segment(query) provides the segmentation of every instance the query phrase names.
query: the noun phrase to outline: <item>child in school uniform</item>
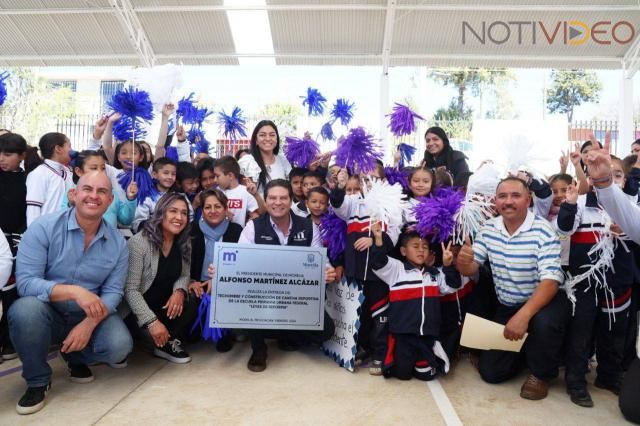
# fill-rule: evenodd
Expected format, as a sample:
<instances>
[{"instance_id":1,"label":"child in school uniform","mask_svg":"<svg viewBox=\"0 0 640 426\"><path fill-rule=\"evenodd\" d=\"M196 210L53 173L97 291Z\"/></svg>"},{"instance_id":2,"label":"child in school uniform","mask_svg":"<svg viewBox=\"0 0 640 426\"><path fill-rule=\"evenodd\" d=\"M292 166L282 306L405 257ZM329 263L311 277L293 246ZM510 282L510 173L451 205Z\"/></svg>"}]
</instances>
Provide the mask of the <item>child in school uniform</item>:
<instances>
[{"instance_id":1,"label":"child in school uniform","mask_svg":"<svg viewBox=\"0 0 640 426\"><path fill-rule=\"evenodd\" d=\"M443 270L425 266L429 250L429 243L414 231L403 232L400 237L400 250L405 262L389 257L385 254L382 227L378 222L371 226L375 241L372 260L374 273L389 286L389 344L383 367L383 373L385 377L393 376L405 381L413 377L426 381L434 379L438 374L447 374L449 367L449 360L439 340L441 317L439 296L441 292L459 288L461 284L460 275L453 265L453 255L449 246L443 248Z\"/></svg>"},{"instance_id":2,"label":"child in school uniform","mask_svg":"<svg viewBox=\"0 0 640 426\"><path fill-rule=\"evenodd\" d=\"M561 204L555 224L557 232L571 237L569 260L569 279L565 281L566 289L574 304L573 313L568 330L565 382L572 402L583 407L592 407L594 403L587 389L586 373L594 339L598 363L595 386L618 394L623 374L622 367L625 340L629 318L629 309L634 275L633 256L628 247L631 243L599 204L595 193L592 189L585 195L578 195L578 189L572 184L567 189L565 202ZM590 256L589 251L610 232L617 234L613 243L612 269L600 269L576 283L572 278L584 274L588 267L600 260L602 256ZM620 188L624 187L625 179L622 162L618 159L612 158L613 180Z\"/></svg>"},{"instance_id":3,"label":"child in school uniform","mask_svg":"<svg viewBox=\"0 0 640 426\"><path fill-rule=\"evenodd\" d=\"M370 220L370 213L361 194L346 195L345 190L348 180L347 170L341 170L338 174L338 183L335 189L330 193L330 203L336 215L347 222L347 246L344 252L345 274L347 278L356 280L362 285L365 298L363 305L361 317L360 345L366 350L371 358L369 365L369 373L373 375L382 375L382 366L386 352L387 340L387 316L386 312L389 306L389 288L373 273L371 264L369 260L369 249L373 244L373 239L369 230ZM387 252L393 249L397 241L399 233L398 227L391 224L385 224L383 235L384 246ZM380 162L372 173L362 177L369 180L384 180L384 167ZM358 358L366 356L363 352Z\"/></svg>"},{"instance_id":4,"label":"child in school uniform","mask_svg":"<svg viewBox=\"0 0 640 426\"><path fill-rule=\"evenodd\" d=\"M302 181L302 197L300 202L292 204L292 212L298 216L303 217L307 217L309 214L306 203L308 197L309 191L313 188L320 187L325 184L325 175L317 171L309 171L304 174Z\"/></svg>"},{"instance_id":5,"label":"child in school uniform","mask_svg":"<svg viewBox=\"0 0 640 426\"><path fill-rule=\"evenodd\" d=\"M9 336L9 332L6 314L12 304L18 298L15 281L15 259L22 234L26 229L26 196L27 192L26 183L27 175L20 165L24 159L27 148L27 143L21 135L13 133L6 133L0 136L0 206L4 206L0 211L0 227L8 243L13 260L10 276L6 282L0 282L2 307L4 314L0 320L0 361L12 359L17 357Z\"/></svg>"},{"instance_id":6,"label":"child in school uniform","mask_svg":"<svg viewBox=\"0 0 640 426\"><path fill-rule=\"evenodd\" d=\"M35 220L42 215L59 211L61 208L64 195L73 185L71 170L67 168L70 158L71 145L69 139L63 134L54 132L43 135L39 142L39 149L45 161L29 174L26 181L27 190L26 203L27 207L26 216L28 226Z\"/></svg>"}]
</instances>

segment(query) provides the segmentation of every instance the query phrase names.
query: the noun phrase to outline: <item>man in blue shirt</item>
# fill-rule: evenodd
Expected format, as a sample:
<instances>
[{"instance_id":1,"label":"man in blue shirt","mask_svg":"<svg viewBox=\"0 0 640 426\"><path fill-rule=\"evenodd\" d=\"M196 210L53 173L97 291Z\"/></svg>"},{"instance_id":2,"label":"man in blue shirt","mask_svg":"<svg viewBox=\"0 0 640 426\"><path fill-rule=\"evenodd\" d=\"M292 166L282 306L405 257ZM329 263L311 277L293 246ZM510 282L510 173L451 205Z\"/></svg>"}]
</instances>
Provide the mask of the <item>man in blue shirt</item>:
<instances>
[{"instance_id":1,"label":"man in blue shirt","mask_svg":"<svg viewBox=\"0 0 640 426\"><path fill-rule=\"evenodd\" d=\"M16 281L20 298L12 306L8 314L11 338L23 364L23 376L29 387L15 408L19 414L30 414L40 410L44 405L45 396L50 387L52 370L47 362L49 345L62 342L60 351L69 368L71 381L88 384L94 377L87 365L100 362L124 366L123 362L132 348L132 339L124 323L116 313L116 308L122 299L128 264L128 251L125 241L118 231L106 223L102 218L113 199L111 184L105 173L90 173L81 177L76 188L70 191L69 198L75 204L74 208L44 216L32 223L22 238L16 266Z\"/></svg>"}]
</instances>

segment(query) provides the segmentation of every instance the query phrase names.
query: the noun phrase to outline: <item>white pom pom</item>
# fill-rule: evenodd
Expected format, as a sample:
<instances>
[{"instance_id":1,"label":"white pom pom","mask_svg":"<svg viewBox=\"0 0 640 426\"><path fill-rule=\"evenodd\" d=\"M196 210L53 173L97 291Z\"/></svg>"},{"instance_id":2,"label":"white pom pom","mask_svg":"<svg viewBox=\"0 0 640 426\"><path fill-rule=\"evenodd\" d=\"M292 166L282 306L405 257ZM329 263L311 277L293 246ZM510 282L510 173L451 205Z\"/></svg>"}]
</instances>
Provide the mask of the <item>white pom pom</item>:
<instances>
[{"instance_id":1,"label":"white pom pom","mask_svg":"<svg viewBox=\"0 0 640 426\"><path fill-rule=\"evenodd\" d=\"M467 194L481 194L489 196L495 196L497 186L500 181L502 173L499 170L492 162L486 162L475 172L470 177L467 186Z\"/></svg>"},{"instance_id":2,"label":"white pom pom","mask_svg":"<svg viewBox=\"0 0 640 426\"><path fill-rule=\"evenodd\" d=\"M128 83L148 93L156 111L161 111L164 104L171 102L175 90L182 86L182 74L180 69L177 65L171 64L164 64L166 65L155 66L151 68L137 68L131 71L129 76Z\"/></svg>"},{"instance_id":3,"label":"white pom pom","mask_svg":"<svg viewBox=\"0 0 640 426\"><path fill-rule=\"evenodd\" d=\"M371 188L364 197L365 204L370 213L371 221L375 221L380 220L387 224L397 225L400 226L402 222L402 202L403 194L401 185L397 183L391 186L387 182L381 181L372 182Z\"/></svg>"},{"instance_id":4,"label":"white pom pom","mask_svg":"<svg viewBox=\"0 0 640 426\"><path fill-rule=\"evenodd\" d=\"M241 170L241 174L246 177L252 179L254 183L258 184L259 177L261 170L259 166L252 155L244 155L238 162Z\"/></svg>"}]
</instances>

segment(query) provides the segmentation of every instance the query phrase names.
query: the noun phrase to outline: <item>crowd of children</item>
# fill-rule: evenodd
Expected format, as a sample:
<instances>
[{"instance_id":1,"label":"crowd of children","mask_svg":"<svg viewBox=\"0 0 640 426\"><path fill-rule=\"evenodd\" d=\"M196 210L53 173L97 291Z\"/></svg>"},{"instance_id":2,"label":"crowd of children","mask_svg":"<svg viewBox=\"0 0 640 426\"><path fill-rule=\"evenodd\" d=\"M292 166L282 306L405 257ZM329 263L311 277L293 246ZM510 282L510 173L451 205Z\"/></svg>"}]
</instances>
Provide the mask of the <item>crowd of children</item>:
<instances>
[{"instance_id":1,"label":"crowd of children","mask_svg":"<svg viewBox=\"0 0 640 426\"><path fill-rule=\"evenodd\" d=\"M332 260L337 276L356 281L365 292L356 362L360 365L368 364L370 374L427 380L448 372L461 353L460 336L466 312L492 319L497 301L491 273L488 263L468 277L456 267L461 244L452 240L438 242L416 232L416 207L422 200L438 196L439 188L453 187L463 192L472 176L462 154L452 150L444 130L436 127L426 132L427 151L421 165L398 170L406 176L401 218L386 222L374 216L364 199L369 187L387 180L382 161L369 173L354 174L331 163L331 156L323 155L308 168L292 167L278 151L281 142L274 122L260 122L253 132L250 150L216 159L203 155L190 158L184 130L179 127L175 135L179 159L169 158L163 148L168 137L165 122L174 110L170 105L163 110L163 126L154 156L148 143L135 140L113 142L113 129L119 114L98 121L91 151L72 152L70 139L62 133L46 133L38 143L41 158L36 157L20 134L4 131L0 138L0 225L12 257L19 256L20 236L41 216L72 207L70 195L81 176L92 171L104 172L112 183L114 200L103 219L110 225L118 228L128 238L142 230L164 194L177 191L187 200L190 222L197 224L207 203L225 201L227 220L242 227L267 211L262 190L271 179L288 178L293 192L292 213L310 222L318 233L325 215L334 214L346 223L346 249ZM638 249L600 206L580 157L597 143L594 139L562 157L559 172L542 180L524 172L517 176L534 195L531 209L555 228L561 248L558 262L566 276L559 284L572 306L564 344L567 389L573 402L582 406L593 406L585 378L595 354L597 361L598 385L617 393L626 367L635 356L636 313L638 309ZM630 200L637 201L640 161L635 154L622 160L614 159L614 183L624 189ZM13 270L7 279L0 273L4 317L0 323L0 345L3 359L16 358L7 328L6 315L17 296ZM606 254L610 267L601 264L603 256L593 256L595 246ZM576 177L565 173L569 162L575 166ZM199 265L194 268L195 276L207 276ZM195 285L192 292L201 297L202 289ZM466 350L472 360L476 358L474 351Z\"/></svg>"}]
</instances>

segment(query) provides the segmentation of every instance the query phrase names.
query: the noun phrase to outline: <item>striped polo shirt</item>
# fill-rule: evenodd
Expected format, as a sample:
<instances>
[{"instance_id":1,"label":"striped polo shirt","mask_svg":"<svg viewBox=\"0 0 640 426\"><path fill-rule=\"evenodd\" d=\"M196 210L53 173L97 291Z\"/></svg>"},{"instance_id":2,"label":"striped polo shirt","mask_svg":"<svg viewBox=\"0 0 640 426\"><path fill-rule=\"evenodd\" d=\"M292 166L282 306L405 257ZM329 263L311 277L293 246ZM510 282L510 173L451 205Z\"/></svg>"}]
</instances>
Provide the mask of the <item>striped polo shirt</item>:
<instances>
[{"instance_id":1,"label":"striped polo shirt","mask_svg":"<svg viewBox=\"0 0 640 426\"><path fill-rule=\"evenodd\" d=\"M553 280L562 285L563 279L560 257L561 246L558 236L549 223L542 218L529 211L523 224L511 236L506 229L502 217L497 217L488 221L478 233L473 245L475 262L482 264L489 260L498 299L504 306L516 306L527 302L541 281L545 279Z\"/></svg>"}]
</instances>

